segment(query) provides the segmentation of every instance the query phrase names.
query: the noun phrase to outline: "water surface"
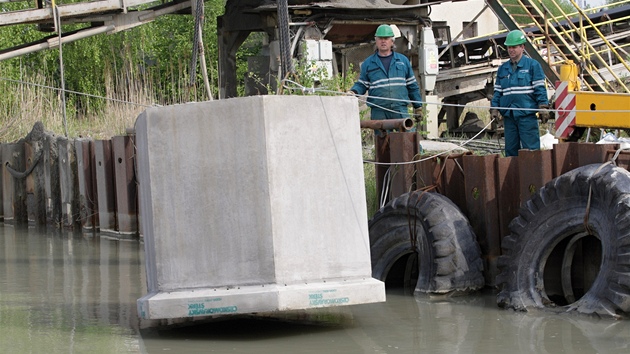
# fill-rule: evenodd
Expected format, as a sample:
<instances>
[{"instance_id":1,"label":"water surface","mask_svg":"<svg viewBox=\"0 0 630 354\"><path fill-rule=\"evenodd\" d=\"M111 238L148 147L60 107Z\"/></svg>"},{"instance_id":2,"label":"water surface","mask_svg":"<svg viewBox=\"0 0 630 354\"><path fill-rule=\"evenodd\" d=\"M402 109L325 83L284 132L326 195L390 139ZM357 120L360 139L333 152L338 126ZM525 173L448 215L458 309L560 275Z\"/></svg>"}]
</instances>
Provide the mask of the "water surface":
<instances>
[{"instance_id":1,"label":"water surface","mask_svg":"<svg viewBox=\"0 0 630 354\"><path fill-rule=\"evenodd\" d=\"M443 300L404 295L399 291L388 291L386 303L362 305L256 317L246 316L192 326L163 329L147 328L154 323L139 321L136 310L136 300L146 293L142 243L134 241L119 241L93 235L78 235L59 231L17 227L0 224L0 348L5 353L323 353L630 353L630 321L621 321L544 313L520 313L499 309L490 290L471 296Z\"/></svg>"}]
</instances>

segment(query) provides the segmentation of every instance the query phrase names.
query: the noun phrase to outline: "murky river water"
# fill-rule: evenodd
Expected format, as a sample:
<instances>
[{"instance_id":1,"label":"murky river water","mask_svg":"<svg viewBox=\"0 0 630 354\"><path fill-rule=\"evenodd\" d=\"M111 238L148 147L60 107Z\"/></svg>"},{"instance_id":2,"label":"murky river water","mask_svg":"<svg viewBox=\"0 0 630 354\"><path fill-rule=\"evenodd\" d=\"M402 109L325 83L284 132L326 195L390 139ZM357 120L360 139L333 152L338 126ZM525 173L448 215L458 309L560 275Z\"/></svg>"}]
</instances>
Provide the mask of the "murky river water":
<instances>
[{"instance_id":1,"label":"murky river water","mask_svg":"<svg viewBox=\"0 0 630 354\"><path fill-rule=\"evenodd\" d=\"M281 318L231 318L224 321L164 330L148 329L149 323L140 323L136 311L136 299L146 293L142 245L137 242L111 240L106 238L14 227L0 224L0 351L4 353L203 353L207 352L228 353L504 353L630 353L630 322L538 313L517 313L497 308L491 291L447 301L402 295L390 290L387 295L387 302L290 314Z\"/></svg>"}]
</instances>

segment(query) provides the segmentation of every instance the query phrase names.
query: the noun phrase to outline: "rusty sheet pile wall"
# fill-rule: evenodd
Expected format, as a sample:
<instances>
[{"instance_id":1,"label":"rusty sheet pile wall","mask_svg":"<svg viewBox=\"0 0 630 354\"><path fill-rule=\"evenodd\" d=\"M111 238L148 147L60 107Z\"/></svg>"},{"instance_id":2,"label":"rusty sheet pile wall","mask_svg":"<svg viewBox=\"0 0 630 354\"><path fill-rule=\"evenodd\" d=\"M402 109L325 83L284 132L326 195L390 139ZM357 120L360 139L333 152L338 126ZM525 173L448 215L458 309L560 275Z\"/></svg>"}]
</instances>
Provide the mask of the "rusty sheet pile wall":
<instances>
[{"instance_id":1,"label":"rusty sheet pile wall","mask_svg":"<svg viewBox=\"0 0 630 354\"><path fill-rule=\"evenodd\" d=\"M109 140L75 139L71 140L46 132L37 123L32 132L18 143L0 144L0 155L2 159L2 177L0 221L18 225L43 225L69 229L82 232L99 232L103 235L122 238L137 238L141 233L139 220L138 195L135 173L135 156L134 135L116 136ZM430 189L449 197L467 216L477 235L486 263L488 280L494 279L497 259L501 252L500 246L501 238L509 234L508 224L517 215L520 205L548 181L579 166L609 161L618 149L617 144L564 143L556 145L553 150L537 151L521 151L519 157L502 157L495 155L478 156L469 153L435 157L404 168L404 173L394 175L391 198L414 189ZM410 157L405 143L413 133L392 133L389 147L385 152L391 162L409 161ZM615 162L620 166L630 170L630 152L622 150Z\"/></svg>"},{"instance_id":2,"label":"rusty sheet pile wall","mask_svg":"<svg viewBox=\"0 0 630 354\"><path fill-rule=\"evenodd\" d=\"M115 136L111 140L67 139L44 131L41 123L37 123L30 134L16 143L0 145L2 160L2 186L0 194L2 201L1 220L8 224L25 225L50 226L84 232L99 232L104 235L122 238L136 238L139 234L137 186L135 176L135 162L134 136Z\"/></svg>"},{"instance_id":3,"label":"rusty sheet pile wall","mask_svg":"<svg viewBox=\"0 0 630 354\"><path fill-rule=\"evenodd\" d=\"M470 153L445 155L426 159L424 158L412 165L398 165L392 177L391 199L408 191L422 189L443 194L456 204L468 218L476 234L484 258L486 283L493 286L497 270L496 261L501 252L501 239L510 233L508 227L511 220L518 215L521 204L527 201L539 189L554 178L580 166L610 161L619 148L619 144L562 143L555 145L553 150L530 151L521 150L518 157L501 157L497 154L481 156ZM408 150L408 141L415 139L415 133L391 133L389 137L389 146L381 151L380 161L401 162L412 160L402 152ZM630 151L623 149L615 160L617 165L630 170Z\"/></svg>"}]
</instances>

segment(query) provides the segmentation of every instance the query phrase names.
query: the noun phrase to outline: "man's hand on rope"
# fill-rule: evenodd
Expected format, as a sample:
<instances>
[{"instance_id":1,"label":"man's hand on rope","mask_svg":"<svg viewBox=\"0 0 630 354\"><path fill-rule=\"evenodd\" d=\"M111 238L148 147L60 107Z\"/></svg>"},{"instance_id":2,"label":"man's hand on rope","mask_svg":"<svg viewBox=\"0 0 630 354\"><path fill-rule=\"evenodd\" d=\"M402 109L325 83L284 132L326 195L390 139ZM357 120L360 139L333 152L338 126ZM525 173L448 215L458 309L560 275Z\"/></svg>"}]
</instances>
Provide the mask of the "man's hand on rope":
<instances>
[{"instance_id":1,"label":"man's hand on rope","mask_svg":"<svg viewBox=\"0 0 630 354\"><path fill-rule=\"evenodd\" d=\"M503 118L502 117L499 112L498 110L493 108L494 109L490 109L490 114L491 118L498 122L499 121Z\"/></svg>"},{"instance_id":2,"label":"man's hand on rope","mask_svg":"<svg viewBox=\"0 0 630 354\"><path fill-rule=\"evenodd\" d=\"M540 105L538 115L542 123L547 123L550 117L549 106L547 105Z\"/></svg>"}]
</instances>

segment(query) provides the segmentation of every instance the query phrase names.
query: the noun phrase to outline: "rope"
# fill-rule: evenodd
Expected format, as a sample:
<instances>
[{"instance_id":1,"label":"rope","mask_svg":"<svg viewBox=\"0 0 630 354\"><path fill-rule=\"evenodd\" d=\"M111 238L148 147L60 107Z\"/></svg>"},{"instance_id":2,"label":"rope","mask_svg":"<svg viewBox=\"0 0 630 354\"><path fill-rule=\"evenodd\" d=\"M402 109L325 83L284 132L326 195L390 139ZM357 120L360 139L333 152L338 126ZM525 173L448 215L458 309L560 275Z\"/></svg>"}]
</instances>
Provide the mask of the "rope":
<instances>
[{"instance_id":1,"label":"rope","mask_svg":"<svg viewBox=\"0 0 630 354\"><path fill-rule=\"evenodd\" d=\"M356 94L336 91L323 88L308 88L292 80L282 79L283 87L289 90L298 91L314 94L319 92L337 95L351 95L360 99L363 96ZM365 94L365 98L375 98L380 100L400 102L415 103L426 105L432 105L450 107L467 107L488 109L491 107L485 106L464 105L444 103L426 102L411 100L372 96ZM591 110L573 110L562 109L558 110L549 108L544 110L551 112L569 113L567 112L610 113L624 113L629 112L626 110L599 110L595 111ZM542 109L536 108L522 108L500 107L492 107L497 109L509 111L525 111L538 112ZM388 110L385 108L372 103L370 105L384 110ZM298 87L292 87L285 84L286 83L291 83L296 85ZM390 110L389 111L398 113L399 112Z\"/></svg>"},{"instance_id":2,"label":"rope","mask_svg":"<svg viewBox=\"0 0 630 354\"><path fill-rule=\"evenodd\" d=\"M40 161L43 154L40 152L35 158L33 161L32 165L26 170L24 172L20 172L16 170L11 167L8 161L5 164L7 171L16 179L23 179L29 176L37 165L39 161Z\"/></svg>"},{"instance_id":3,"label":"rope","mask_svg":"<svg viewBox=\"0 0 630 354\"><path fill-rule=\"evenodd\" d=\"M365 163L370 163L376 165L400 165L413 164L424 161L430 160L437 157L447 154L460 148L464 146L469 143L486 130L492 123L494 120L493 118L481 131L471 138L463 142L456 147L427 157L421 159L403 162L380 162L369 160L364 160Z\"/></svg>"},{"instance_id":4,"label":"rope","mask_svg":"<svg viewBox=\"0 0 630 354\"><path fill-rule=\"evenodd\" d=\"M200 1L201 13L202 13L200 21L199 29L199 33L200 33L198 42L199 44L199 57L202 74L205 87L207 92L208 98L211 102L213 99L212 90L209 82L208 73L205 54L203 40L203 36L202 32L203 24L205 20L205 6L203 1Z\"/></svg>"},{"instance_id":5,"label":"rope","mask_svg":"<svg viewBox=\"0 0 630 354\"><path fill-rule=\"evenodd\" d=\"M336 95L351 95L355 97L360 101L367 103L367 98L374 97L383 100L412 103L418 103L422 105L431 105L451 107L457 107L478 108L487 109L487 106L480 106L442 103L416 101L412 100L398 99L371 96L369 95L360 95L321 88L308 88L292 80L286 79L282 79L282 87L289 90L302 92L304 94L326 93ZM432 159L451 152L457 149L465 146L475 139L489 128L494 121L492 118L489 123L475 135L471 138L461 143L457 147L422 159L403 162L380 162L368 160L364 160L365 163L370 163L376 165L385 165L387 166L411 164ZM532 111L538 112L540 109L513 108L503 107L497 107L500 109L509 110ZM599 113L612 113L627 112L626 110L598 110ZM376 104L370 103L371 107L376 107L386 111L400 113ZM570 110L573 112L588 112L592 113L594 111L588 110ZM569 112L566 110L556 110L550 109L547 111L564 112ZM618 151L614 159L619 155ZM417 116L415 113L411 115Z\"/></svg>"},{"instance_id":6,"label":"rope","mask_svg":"<svg viewBox=\"0 0 630 354\"><path fill-rule=\"evenodd\" d=\"M621 151L626 150L630 151L630 148L624 148L620 147L615 153L611 159L610 162L615 165L617 165L616 163L616 159L617 159L621 152Z\"/></svg>"},{"instance_id":7,"label":"rope","mask_svg":"<svg viewBox=\"0 0 630 354\"><path fill-rule=\"evenodd\" d=\"M386 204L389 191L389 187L391 183L391 167L386 170L383 180L383 183L381 193L379 205L379 208L381 208Z\"/></svg>"}]
</instances>

